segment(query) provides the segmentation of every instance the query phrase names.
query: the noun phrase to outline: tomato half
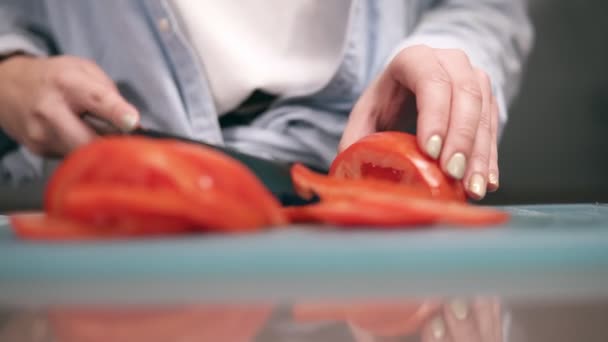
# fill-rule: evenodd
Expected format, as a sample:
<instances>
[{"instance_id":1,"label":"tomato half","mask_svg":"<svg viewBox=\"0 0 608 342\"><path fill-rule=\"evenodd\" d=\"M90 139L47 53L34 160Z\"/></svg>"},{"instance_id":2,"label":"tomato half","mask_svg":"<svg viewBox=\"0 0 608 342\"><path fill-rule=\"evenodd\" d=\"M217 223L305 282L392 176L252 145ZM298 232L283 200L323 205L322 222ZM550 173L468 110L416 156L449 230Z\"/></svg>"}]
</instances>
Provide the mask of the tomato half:
<instances>
[{"instance_id":1,"label":"tomato half","mask_svg":"<svg viewBox=\"0 0 608 342\"><path fill-rule=\"evenodd\" d=\"M430 193L434 198L449 200L465 201L466 197L464 189L461 182L451 179L440 169L438 162L425 155L418 147L416 137L407 133L395 132L380 132L365 137L355 143L339 154L332 164L330 170L330 176L345 179L377 179L405 185Z\"/></svg>"},{"instance_id":2,"label":"tomato half","mask_svg":"<svg viewBox=\"0 0 608 342\"><path fill-rule=\"evenodd\" d=\"M97 234L100 230L126 236L166 234L196 231L229 232L252 232L268 226L283 224L286 220L279 203L254 175L244 166L237 161L210 148L175 141L150 139L142 137L110 137L99 139L77 150L68 156L53 175L45 192L45 211L49 216L44 219L53 221L38 222L58 231L62 230L57 224L64 224L68 227L90 227Z\"/></svg>"}]
</instances>

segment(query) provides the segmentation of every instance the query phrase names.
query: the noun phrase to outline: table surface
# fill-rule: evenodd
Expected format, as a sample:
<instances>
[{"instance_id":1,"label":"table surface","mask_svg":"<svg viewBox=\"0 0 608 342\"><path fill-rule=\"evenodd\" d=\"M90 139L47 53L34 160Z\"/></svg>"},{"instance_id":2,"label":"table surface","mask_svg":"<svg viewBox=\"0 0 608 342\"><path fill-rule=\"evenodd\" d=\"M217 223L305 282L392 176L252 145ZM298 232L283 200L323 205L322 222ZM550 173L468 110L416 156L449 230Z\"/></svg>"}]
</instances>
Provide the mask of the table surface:
<instances>
[{"instance_id":1,"label":"table surface","mask_svg":"<svg viewBox=\"0 0 608 342\"><path fill-rule=\"evenodd\" d=\"M13 237L5 217L0 220L0 305L18 305L83 302L144 302L148 301L286 299L320 297L343 298L385 296L416 296L490 293L508 297L595 298L608 296L608 205L596 204L576 205L547 205L502 207L512 214L512 220L504 226L486 229L473 229L442 226L431 229L339 231L330 227L296 226L253 235L231 237L202 235L149 240L73 243L36 243L20 241Z\"/></svg>"}]
</instances>

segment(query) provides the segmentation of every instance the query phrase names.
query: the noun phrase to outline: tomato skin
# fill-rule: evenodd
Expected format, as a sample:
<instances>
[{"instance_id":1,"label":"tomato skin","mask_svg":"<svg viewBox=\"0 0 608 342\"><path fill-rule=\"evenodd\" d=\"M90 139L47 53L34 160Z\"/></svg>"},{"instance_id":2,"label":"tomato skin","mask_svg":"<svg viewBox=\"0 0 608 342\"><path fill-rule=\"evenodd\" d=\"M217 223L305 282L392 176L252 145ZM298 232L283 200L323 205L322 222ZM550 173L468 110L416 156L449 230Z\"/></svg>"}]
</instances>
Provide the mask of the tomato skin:
<instances>
[{"instance_id":1,"label":"tomato skin","mask_svg":"<svg viewBox=\"0 0 608 342\"><path fill-rule=\"evenodd\" d=\"M157 231L167 233L171 232L163 228L167 222L181 222L182 228L177 231L235 232L256 231L261 226L267 224L267 218L261 213L248 207L241 202L223 192L208 191L204 197L194 200L171 191L131 189L125 190L108 189L98 185L83 185L66 193L61 211L56 214L86 223L92 223L103 226L125 227L125 231L140 232L144 233Z\"/></svg>"},{"instance_id":2,"label":"tomato skin","mask_svg":"<svg viewBox=\"0 0 608 342\"><path fill-rule=\"evenodd\" d=\"M34 213L17 213L10 216L11 226L16 236L25 240L50 241L69 241L92 240L117 237L113 232L90 225L75 222L75 221L63 219L58 217L51 217L39 211Z\"/></svg>"},{"instance_id":3,"label":"tomato skin","mask_svg":"<svg viewBox=\"0 0 608 342\"><path fill-rule=\"evenodd\" d=\"M442 171L437 162L424 154L418 147L416 137L407 133L395 132L382 132L372 134L363 138L350 146L336 157L330 168L330 176L345 179L377 179L405 185L416 188L427 189L435 199L465 201L466 195L461 182L450 178Z\"/></svg>"},{"instance_id":4,"label":"tomato skin","mask_svg":"<svg viewBox=\"0 0 608 342\"><path fill-rule=\"evenodd\" d=\"M258 231L263 228L287 223L279 203L251 171L234 159L212 149L176 141L150 139L143 137L103 137L80 148L67 157L52 176L45 192L44 205L46 216L33 220L19 216L15 218L17 224L39 228L44 224L50 225L50 236L54 230L63 239L72 232L75 238L89 235L85 231L102 236L139 236L201 232L241 233ZM47 236L26 229L24 234L17 234L26 237ZM60 228L59 224L65 224L68 229Z\"/></svg>"},{"instance_id":5,"label":"tomato skin","mask_svg":"<svg viewBox=\"0 0 608 342\"><path fill-rule=\"evenodd\" d=\"M417 226L441 223L456 225L480 226L504 223L510 218L507 213L493 209L474 206L460 202L435 199L422 189L404 185L396 186L390 183L367 179L342 179L318 174L301 165L295 164L292 169L292 177L296 188L303 197L310 198L315 193L321 198L321 202L316 204L284 208L285 213L292 222L303 223L315 222L354 227L392 227L411 228Z\"/></svg>"}]
</instances>

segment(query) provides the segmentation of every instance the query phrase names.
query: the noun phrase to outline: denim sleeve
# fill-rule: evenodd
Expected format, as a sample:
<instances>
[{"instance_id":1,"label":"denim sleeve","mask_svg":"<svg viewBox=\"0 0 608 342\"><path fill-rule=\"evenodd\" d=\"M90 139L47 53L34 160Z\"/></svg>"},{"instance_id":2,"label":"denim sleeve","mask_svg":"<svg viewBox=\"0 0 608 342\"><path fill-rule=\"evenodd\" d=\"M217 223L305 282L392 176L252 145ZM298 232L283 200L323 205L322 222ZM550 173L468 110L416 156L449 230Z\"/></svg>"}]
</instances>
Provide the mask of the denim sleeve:
<instances>
[{"instance_id":1,"label":"denim sleeve","mask_svg":"<svg viewBox=\"0 0 608 342\"><path fill-rule=\"evenodd\" d=\"M517 93L524 63L530 52L533 41L533 28L527 13L527 0L444 0L437 2L424 13L414 31L398 48L395 53L408 46L422 44L436 48L454 48L461 49L466 52L473 65L486 72L492 81L493 91L499 107L499 128L501 133L507 118L507 107Z\"/></svg>"},{"instance_id":2,"label":"denim sleeve","mask_svg":"<svg viewBox=\"0 0 608 342\"><path fill-rule=\"evenodd\" d=\"M44 4L44 0L2 0L0 3L0 56L4 56L12 53L19 52L33 55L42 56L48 55L52 53L54 48L52 39L46 24L46 18Z\"/></svg>"}]
</instances>

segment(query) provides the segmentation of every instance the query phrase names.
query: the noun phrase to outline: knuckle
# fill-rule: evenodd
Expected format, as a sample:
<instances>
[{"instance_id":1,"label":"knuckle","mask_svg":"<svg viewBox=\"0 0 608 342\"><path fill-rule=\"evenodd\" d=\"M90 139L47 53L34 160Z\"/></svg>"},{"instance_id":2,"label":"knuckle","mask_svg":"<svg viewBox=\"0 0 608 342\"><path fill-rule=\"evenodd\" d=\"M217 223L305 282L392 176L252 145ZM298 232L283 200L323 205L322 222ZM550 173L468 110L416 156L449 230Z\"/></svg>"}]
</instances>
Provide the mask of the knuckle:
<instances>
[{"instance_id":1,"label":"knuckle","mask_svg":"<svg viewBox=\"0 0 608 342\"><path fill-rule=\"evenodd\" d=\"M424 86L442 88L448 89L451 87L452 81L447 73L443 72L439 70L435 70L430 72L423 78L419 82L419 84L423 84Z\"/></svg>"},{"instance_id":2,"label":"knuckle","mask_svg":"<svg viewBox=\"0 0 608 342\"><path fill-rule=\"evenodd\" d=\"M488 155L478 151L474 151L471 155L471 159L475 165L479 165L479 169L476 171L482 171L482 169L487 169L487 168L489 164L489 157Z\"/></svg>"},{"instance_id":3,"label":"knuckle","mask_svg":"<svg viewBox=\"0 0 608 342\"><path fill-rule=\"evenodd\" d=\"M98 106L102 105L106 100L107 102L107 97L108 97L105 92L104 93L101 89L95 88L91 88L86 94L87 98L87 102L94 106Z\"/></svg>"},{"instance_id":4,"label":"knuckle","mask_svg":"<svg viewBox=\"0 0 608 342\"><path fill-rule=\"evenodd\" d=\"M76 76L75 72L71 70L59 70L59 72L54 73L51 77L53 83L61 90L70 89L75 82Z\"/></svg>"},{"instance_id":5,"label":"knuckle","mask_svg":"<svg viewBox=\"0 0 608 342\"><path fill-rule=\"evenodd\" d=\"M473 80L467 80L460 83L456 86L456 91L467 95L475 99L476 100L481 102L483 98L483 96L479 83Z\"/></svg>"},{"instance_id":6,"label":"knuckle","mask_svg":"<svg viewBox=\"0 0 608 342\"><path fill-rule=\"evenodd\" d=\"M474 68L474 71L481 84L485 84L489 86L490 84L490 78L488 74L484 71L478 68Z\"/></svg>"},{"instance_id":7,"label":"knuckle","mask_svg":"<svg viewBox=\"0 0 608 342\"><path fill-rule=\"evenodd\" d=\"M473 141L475 140L476 134L476 128L471 126L472 125L464 125L466 126L462 126L455 129L454 132L458 139L464 142L468 143L472 146Z\"/></svg>"},{"instance_id":8,"label":"knuckle","mask_svg":"<svg viewBox=\"0 0 608 342\"><path fill-rule=\"evenodd\" d=\"M488 131L489 132L491 128L491 118L489 114L490 113L485 112L487 113L482 113L479 120L479 125L478 129L484 129Z\"/></svg>"},{"instance_id":9,"label":"knuckle","mask_svg":"<svg viewBox=\"0 0 608 342\"><path fill-rule=\"evenodd\" d=\"M449 49L441 49L440 48L439 53L451 59L456 59L466 61L468 62L469 60L468 56L465 51L461 50L463 49L457 49L451 48Z\"/></svg>"},{"instance_id":10,"label":"knuckle","mask_svg":"<svg viewBox=\"0 0 608 342\"><path fill-rule=\"evenodd\" d=\"M33 147L39 150L43 150L43 147L47 145L48 142L46 130L38 124L30 124L26 126L25 133L25 139L28 145Z\"/></svg>"}]
</instances>

